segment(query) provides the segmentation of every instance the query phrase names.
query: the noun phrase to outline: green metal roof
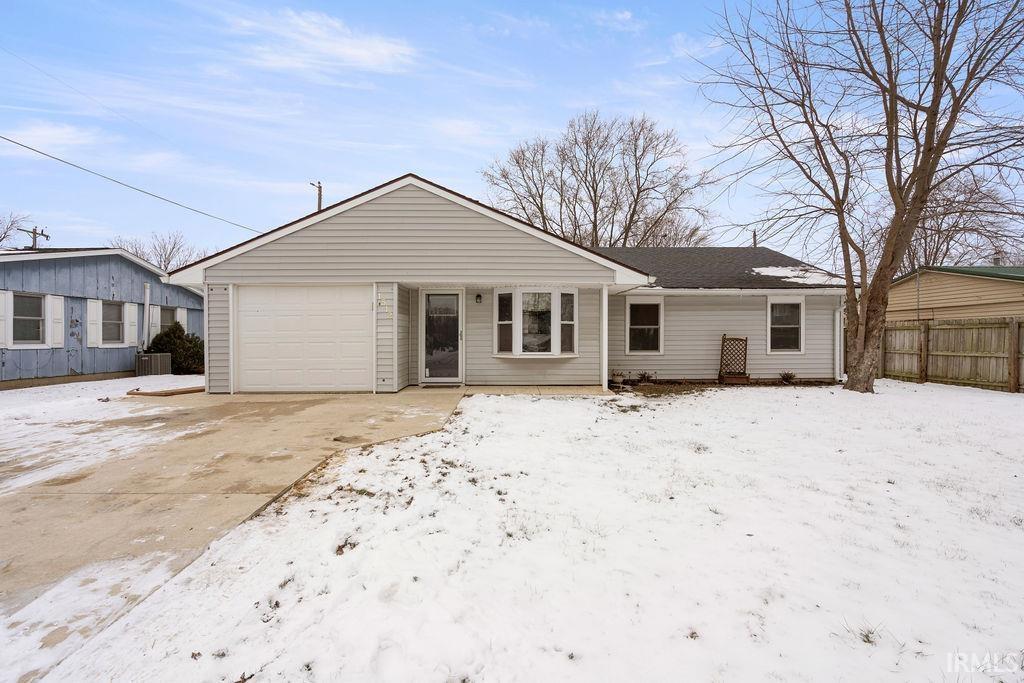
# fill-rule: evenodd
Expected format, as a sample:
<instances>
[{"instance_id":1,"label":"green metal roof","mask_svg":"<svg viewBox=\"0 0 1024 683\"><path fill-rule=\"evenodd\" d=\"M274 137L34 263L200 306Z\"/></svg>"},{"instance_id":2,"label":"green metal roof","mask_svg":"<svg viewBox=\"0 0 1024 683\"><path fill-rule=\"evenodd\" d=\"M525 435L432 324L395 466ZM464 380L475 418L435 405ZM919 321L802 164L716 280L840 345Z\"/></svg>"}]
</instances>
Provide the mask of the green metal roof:
<instances>
[{"instance_id":1,"label":"green metal roof","mask_svg":"<svg viewBox=\"0 0 1024 683\"><path fill-rule=\"evenodd\" d=\"M960 266L956 267L946 266L926 266L897 279L896 283L913 275L917 272L936 272L966 275L1024 282L1024 266Z\"/></svg>"}]
</instances>

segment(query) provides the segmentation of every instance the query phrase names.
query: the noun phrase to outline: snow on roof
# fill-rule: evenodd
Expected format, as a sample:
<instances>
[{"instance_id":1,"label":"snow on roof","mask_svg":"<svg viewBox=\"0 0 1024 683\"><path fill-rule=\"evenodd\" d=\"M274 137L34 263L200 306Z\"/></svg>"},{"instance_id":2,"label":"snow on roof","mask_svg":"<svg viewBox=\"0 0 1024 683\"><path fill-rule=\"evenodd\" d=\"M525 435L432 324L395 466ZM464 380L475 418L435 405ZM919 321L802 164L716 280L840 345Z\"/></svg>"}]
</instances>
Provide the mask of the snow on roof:
<instances>
[{"instance_id":1,"label":"snow on roof","mask_svg":"<svg viewBox=\"0 0 1024 683\"><path fill-rule=\"evenodd\" d=\"M780 278L787 282L805 285L828 286L842 286L846 284L844 279L820 269L805 265L799 266L758 267L751 270L756 275Z\"/></svg>"}]
</instances>

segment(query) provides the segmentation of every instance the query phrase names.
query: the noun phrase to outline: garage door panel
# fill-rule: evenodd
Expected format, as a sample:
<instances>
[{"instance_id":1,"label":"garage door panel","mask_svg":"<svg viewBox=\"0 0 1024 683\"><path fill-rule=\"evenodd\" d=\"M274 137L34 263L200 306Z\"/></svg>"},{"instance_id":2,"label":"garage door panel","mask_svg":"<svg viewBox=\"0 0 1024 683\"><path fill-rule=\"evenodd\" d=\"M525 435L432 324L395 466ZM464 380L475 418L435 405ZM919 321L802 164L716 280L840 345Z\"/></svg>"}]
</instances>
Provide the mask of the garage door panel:
<instances>
[{"instance_id":1,"label":"garage door panel","mask_svg":"<svg viewBox=\"0 0 1024 683\"><path fill-rule=\"evenodd\" d=\"M368 286L320 286L298 287L243 286L238 288L237 309L239 391L340 391L372 389L372 289Z\"/></svg>"}]
</instances>

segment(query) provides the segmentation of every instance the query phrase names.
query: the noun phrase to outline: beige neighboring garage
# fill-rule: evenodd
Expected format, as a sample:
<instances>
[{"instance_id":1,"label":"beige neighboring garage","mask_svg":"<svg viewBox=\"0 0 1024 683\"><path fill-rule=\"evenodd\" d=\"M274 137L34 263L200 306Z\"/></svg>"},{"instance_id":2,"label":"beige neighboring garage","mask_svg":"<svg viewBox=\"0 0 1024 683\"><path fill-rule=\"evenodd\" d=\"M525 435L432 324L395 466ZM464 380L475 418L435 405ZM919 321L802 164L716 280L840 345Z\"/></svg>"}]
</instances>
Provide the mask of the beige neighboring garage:
<instances>
[{"instance_id":1,"label":"beige neighboring garage","mask_svg":"<svg viewBox=\"0 0 1024 683\"><path fill-rule=\"evenodd\" d=\"M372 391L373 343L372 315L373 287L368 285L308 286L276 286L248 285L236 287L235 316L238 390L258 392Z\"/></svg>"}]
</instances>

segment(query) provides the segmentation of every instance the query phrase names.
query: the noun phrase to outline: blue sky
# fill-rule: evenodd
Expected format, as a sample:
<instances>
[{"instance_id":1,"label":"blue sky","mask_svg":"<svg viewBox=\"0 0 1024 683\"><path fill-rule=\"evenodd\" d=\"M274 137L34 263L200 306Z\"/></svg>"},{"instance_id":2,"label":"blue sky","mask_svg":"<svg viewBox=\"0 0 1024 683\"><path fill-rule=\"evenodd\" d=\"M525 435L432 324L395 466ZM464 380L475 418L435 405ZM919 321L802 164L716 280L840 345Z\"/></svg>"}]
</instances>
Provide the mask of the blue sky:
<instances>
[{"instance_id":1,"label":"blue sky","mask_svg":"<svg viewBox=\"0 0 1024 683\"><path fill-rule=\"evenodd\" d=\"M708 142L722 134L722 116L704 105L691 81L701 73L693 58L714 52L708 33L720 4L703 6L677 2L609 5L528 3L302 3L286 4L218 2L138 3L19 1L5 3L0 45L75 88L54 81L5 52L0 52L0 133L255 229L266 230L315 209L315 194L308 181L322 180L327 204L410 170L484 200L488 198L478 171L519 139L557 132L572 115L592 106L617 115L644 111L680 133L696 162L709 152ZM51 246L103 244L115 235L179 229L204 248L226 247L252 234L160 203L0 142L0 212L27 213L54 236ZM714 205L722 217L754 210L725 199Z\"/></svg>"}]
</instances>

